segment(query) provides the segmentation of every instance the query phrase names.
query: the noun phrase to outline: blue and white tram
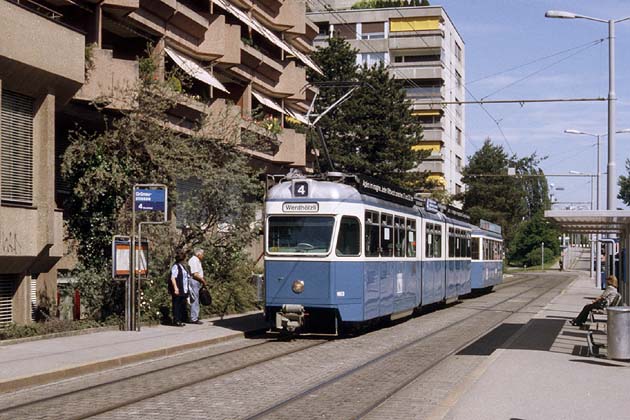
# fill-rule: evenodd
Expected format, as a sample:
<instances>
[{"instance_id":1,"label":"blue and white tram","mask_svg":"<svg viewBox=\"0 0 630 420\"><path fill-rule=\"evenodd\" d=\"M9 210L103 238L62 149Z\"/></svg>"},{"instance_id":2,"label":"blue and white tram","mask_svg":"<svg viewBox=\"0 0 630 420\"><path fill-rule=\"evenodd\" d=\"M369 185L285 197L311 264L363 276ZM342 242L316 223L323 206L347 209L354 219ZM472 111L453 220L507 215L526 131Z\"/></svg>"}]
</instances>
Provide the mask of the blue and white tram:
<instances>
[{"instance_id":1,"label":"blue and white tram","mask_svg":"<svg viewBox=\"0 0 630 420\"><path fill-rule=\"evenodd\" d=\"M471 249L472 263L471 277L472 289L478 291L489 291L496 285L502 282L503 274L503 241L499 225L498 226L482 220L479 224L485 228L476 227L472 232L472 245Z\"/></svg>"},{"instance_id":2,"label":"blue and white tram","mask_svg":"<svg viewBox=\"0 0 630 420\"><path fill-rule=\"evenodd\" d=\"M276 185L268 191L265 209L265 311L267 317L278 329L316 331L326 330L336 332L341 323L361 323L386 317L393 319L409 315L418 306L447 300L470 292L470 225L450 219L438 212L430 213L413 205L413 197L408 197L407 205L374 196L342 182L297 178ZM381 189L368 183L368 188Z\"/></svg>"}]
</instances>

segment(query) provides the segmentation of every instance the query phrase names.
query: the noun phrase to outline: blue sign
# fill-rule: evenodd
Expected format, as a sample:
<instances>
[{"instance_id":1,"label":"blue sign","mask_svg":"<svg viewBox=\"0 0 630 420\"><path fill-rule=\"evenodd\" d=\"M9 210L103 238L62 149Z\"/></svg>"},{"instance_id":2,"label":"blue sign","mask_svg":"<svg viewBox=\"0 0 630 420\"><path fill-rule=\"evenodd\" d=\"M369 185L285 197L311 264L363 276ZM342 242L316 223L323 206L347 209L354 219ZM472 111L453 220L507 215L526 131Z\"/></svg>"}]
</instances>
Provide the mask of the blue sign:
<instances>
[{"instance_id":1,"label":"blue sign","mask_svg":"<svg viewBox=\"0 0 630 420\"><path fill-rule=\"evenodd\" d=\"M439 207L437 202L434 200L427 198L425 202L425 207L426 211L433 213L437 213L439 211Z\"/></svg>"},{"instance_id":2,"label":"blue sign","mask_svg":"<svg viewBox=\"0 0 630 420\"><path fill-rule=\"evenodd\" d=\"M165 211L165 204L166 198L164 189L136 189L134 193L135 195L135 211Z\"/></svg>"}]
</instances>

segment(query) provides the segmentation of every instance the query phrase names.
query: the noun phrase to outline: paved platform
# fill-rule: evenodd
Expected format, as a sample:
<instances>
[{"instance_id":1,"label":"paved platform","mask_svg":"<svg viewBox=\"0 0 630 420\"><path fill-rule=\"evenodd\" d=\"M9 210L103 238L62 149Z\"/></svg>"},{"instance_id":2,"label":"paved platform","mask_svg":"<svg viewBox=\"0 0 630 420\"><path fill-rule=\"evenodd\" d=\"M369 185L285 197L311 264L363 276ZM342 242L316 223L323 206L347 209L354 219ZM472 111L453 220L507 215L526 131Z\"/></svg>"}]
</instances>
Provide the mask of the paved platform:
<instances>
[{"instance_id":1,"label":"paved platform","mask_svg":"<svg viewBox=\"0 0 630 420\"><path fill-rule=\"evenodd\" d=\"M463 379L460 389L448 398L432 418L455 420L536 419L630 419L630 402L626 396L630 380L630 363L606 359L605 347L597 357L588 357L586 331L570 325L569 321L577 315L581 308L601 293L588 276L588 272L576 272L579 276L566 289L539 312L510 340L492 353L479 369L470 377ZM599 324L594 336L596 343L606 344L605 322ZM605 321L605 316L597 315L596 319Z\"/></svg>"},{"instance_id":2,"label":"paved platform","mask_svg":"<svg viewBox=\"0 0 630 420\"><path fill-rule=\"evenodd\" d=\"M111 368L180 352L236 338L243 337L246 333L266 329L262 313L258 311L240 315L205 320L203 325L188 324L184 327L176 327L159 325L141 328L140 332L113 331L103 331L87 334L29 341L0 346L0 392L5 392Z\"/></svg>"}]
</instances>

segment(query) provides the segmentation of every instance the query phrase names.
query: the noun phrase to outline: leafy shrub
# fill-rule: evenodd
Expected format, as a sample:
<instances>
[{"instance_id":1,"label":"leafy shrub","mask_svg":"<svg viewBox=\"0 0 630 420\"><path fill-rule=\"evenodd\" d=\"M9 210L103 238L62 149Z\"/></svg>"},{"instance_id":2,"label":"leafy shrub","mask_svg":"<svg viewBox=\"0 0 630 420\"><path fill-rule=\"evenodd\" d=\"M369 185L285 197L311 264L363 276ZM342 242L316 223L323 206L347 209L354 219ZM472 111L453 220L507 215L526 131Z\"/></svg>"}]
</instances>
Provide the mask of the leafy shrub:
<instances>
[{"instance_id":1,"label":"leafy shrub","mask_svg":"<svg viewBox=\"0 0 630 420\"><path fill-rule=\"evenodd\" d=\"M0 340L16 339L21 338L45 335L64 332L80 330L99 327L107 325L117 325L119 321L112 319L107 322L98 322L91 320L72 321L66 320L52 320L40 323L34 323L23 325L19 325L12 323L0 329Z\"/></svg>"},{"instance_id":2,"label":"leafy shrub","mask_svg":"<svg viewBox=\"0 0 630 420\"><path fill-rule=\"evenodd\" d=\"M541 250L540 248L534 249L527 254L525 261L528 267L533 267L541 265ZM554 257L554 254L552 250L548 248L544 248L544 259L545 263L551 262Z\"/></svg>"}]
</instances>

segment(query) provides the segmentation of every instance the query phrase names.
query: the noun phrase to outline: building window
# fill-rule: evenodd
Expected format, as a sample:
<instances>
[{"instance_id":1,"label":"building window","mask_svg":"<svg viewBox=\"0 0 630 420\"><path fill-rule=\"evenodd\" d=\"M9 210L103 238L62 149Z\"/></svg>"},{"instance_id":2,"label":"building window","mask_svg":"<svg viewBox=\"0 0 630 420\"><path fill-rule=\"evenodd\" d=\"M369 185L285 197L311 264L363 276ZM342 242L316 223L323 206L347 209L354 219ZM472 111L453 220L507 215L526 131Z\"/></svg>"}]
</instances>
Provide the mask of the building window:
<instances>
[{"instance_id":1,"label":"building window","mask_svg":"<svg viewBox=\"0 0 630 420\"><path fill-rule=\"evenodd\" d=\"M33 187L33 98L3 89L1 98L0 119L1 156L0 195L1 200L32 205Z\"/></svg>"},{"instance_id":2,"label":"building window","mask_svg":"<svg viewBox=\"0 0 630 420\"><path fill-rule=\"evenodd\" d=\"M461 74L457 71L455 71L456 81L457 87L460 88L462 87L462 78Z\"/></svg>"},{"instance_id":3,"label":"building window","mask_svg":"<svg viewBox=\"0 0 630 420\"><path fill-rule=\"evenodd\" d=\"M13 322L13 305L12 305L14 290L14 283L15 281L13 277L4 275L0 275L0 326L8 324Z\"/></svg>"},{"instance_id":4,"label":"building window","mask_svg":"<svg viewBox=\"0 0 630 420\"><path fill-rule=\"evenodd\" d=\"M399 55L394 57L394 63L411 63L434 62L439 62L441 58L439 54L433 55Z\"/></svg>"},{"instance_id":5,"label":"building window","mask_svg":"<svg viewBox=\"0 0 630 420\"><path fill-rule=\"evenodd\" d=\"M334 32L335 36L343 39L350 40L357 39L356 24L353 23L349 24L334 24Z\"/></svg>"},{"instance_id":6,"label":"building window","mask_svg":"<svg viewBox=\"0 0 630 420\"><path fill-rule=\"evenodd\" d=\"M456 184L455 187L455 194L461 194L462 192L462 186L460 184Z\"/></svg>"},{"instance_id":7,"label":"building window","mask_svg":"<svg viewBox=\"0 0 630 420\"><path fill-rule=\"evenodd\" d=\"M318 36L325 37L329 37L330 35L330 26L329 22L319 22L318 24L317 22L318 30Z\"/></svg>"},{"instance_id":8,"label":"building window","mask_svg":"<svg viewBox=\"0 0 630 420\"><path fill-rule=\"evenodd\" d=\"M456 166L457 170L461 172L462 168L462 158L458 156L456 156Z\"/></svg>"},{"instance_id":9,"label":"building window","mask_svg":"<svg viewBox=\"0 0 630 420\"><path fill-rule=\"evenodd\" d=\"M361 31L361 39L368 39L366 40L375 39L385 39L385 22L374 22L372 23L363 23Z\"/></svg>"},{"instance_id":10,"label":"building window","mask_svg":"<svg viewBox=\"0 0 630 420\"><path fill-rule=\"evenodd\" d=\"M378 53L364 53L358 54L359 62L360 65L367 65L368 67L372 67L381 63L385 63L385 52L380 52Z\"/></svg>"},{"instance_id":11,"label":"building window","mask_svg":"<svg viewBox=\"0 0 630 420\"><path fill-rule=\"evenodd\" d=\"M456 127L456 140L458 145L462 145L462 132L460 128Z\"/></svg>"},{"instance_id":12,"label":"building window","mask_svg":"<svg viewBox=\"0 0 630 420\"><path fill-rule=\"evenodd\" d=\"M455 43L455 55L457 59L461 62L462 60L462 49L460 45L456 42Z\"/></svg>"}]
</instances>

